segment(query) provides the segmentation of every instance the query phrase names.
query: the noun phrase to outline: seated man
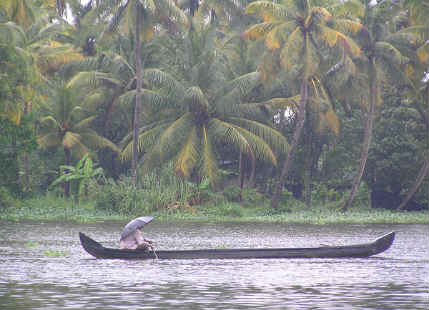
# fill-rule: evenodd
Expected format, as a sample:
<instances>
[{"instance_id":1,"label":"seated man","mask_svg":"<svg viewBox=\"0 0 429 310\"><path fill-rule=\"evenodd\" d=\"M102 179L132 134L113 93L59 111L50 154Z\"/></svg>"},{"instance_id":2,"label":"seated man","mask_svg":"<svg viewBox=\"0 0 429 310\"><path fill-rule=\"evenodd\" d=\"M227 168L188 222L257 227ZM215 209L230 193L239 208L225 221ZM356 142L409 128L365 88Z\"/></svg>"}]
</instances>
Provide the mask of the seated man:
<instances>
[{"instance_id":1,"label":"seated man","mask_svg":"<svg viewBox=\"0 0 429 310\"><path fill-rule=\"evenodd\" d=\"M136 229L135 232L120 240L120 249L140 249L149 250L149 249L153 250L154 248L154 244L152 241L145 239L143 233L140 229Z\"/></svg>"}]
</instances>

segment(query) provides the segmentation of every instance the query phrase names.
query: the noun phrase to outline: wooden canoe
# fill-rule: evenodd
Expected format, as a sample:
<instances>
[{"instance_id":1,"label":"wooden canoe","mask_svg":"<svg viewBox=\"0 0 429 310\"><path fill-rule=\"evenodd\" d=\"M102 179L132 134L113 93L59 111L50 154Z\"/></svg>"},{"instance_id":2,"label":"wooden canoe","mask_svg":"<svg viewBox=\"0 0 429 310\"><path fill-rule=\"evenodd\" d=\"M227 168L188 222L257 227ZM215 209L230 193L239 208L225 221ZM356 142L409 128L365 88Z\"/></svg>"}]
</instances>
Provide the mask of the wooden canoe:
<instances>
[{"instance_id":1,"label":"wooden canoe","mask_svg":"<svg viewBox=\"0 0 429 310\"><path fill-rule=\"evenodd\" d=\"M341 246L327 246L311 248L264 248L248 249L244 248L240 249L208 249L186 250L161 250L153 252L151 251L135 250L107 248L82 233L79 233L81 243L85 251L96 258L105 259L208 259L249 259L260 258L264 259L295 258L348 258L367 257L381 253L387 250L392 244L395 236L395 232L390 232L369 243Z\"/></svg>"}]
</instances>

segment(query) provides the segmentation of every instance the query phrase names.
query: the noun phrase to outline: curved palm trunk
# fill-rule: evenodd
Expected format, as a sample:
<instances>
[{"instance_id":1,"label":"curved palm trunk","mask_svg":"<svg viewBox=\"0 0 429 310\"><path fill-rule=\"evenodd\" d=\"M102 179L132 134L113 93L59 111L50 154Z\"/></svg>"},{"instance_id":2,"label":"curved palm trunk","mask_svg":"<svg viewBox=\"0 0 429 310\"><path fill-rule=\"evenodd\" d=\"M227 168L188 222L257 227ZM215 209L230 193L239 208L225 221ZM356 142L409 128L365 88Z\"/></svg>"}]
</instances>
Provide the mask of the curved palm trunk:
<instances>
[{"instance_id":1,"label":"curved palm trunk","mask_svg":"<svg viewBox=\"0 0 429 310\"><path fill-rule=\"evenodd\" d=\"M426 154L425 160L423 165L415 182L407 195L407 196L403 202L399 205L398 210L403 210L415 193L420 186L423 181L429 170L429 154ZM429 88L428 86L427 89L427 115L428 117L425 117L424 113L422 114L423 118L424 119L426 124L426 128L429 134ZM428 208L429 206L429 201L428 203Z\"/></svg>"},{"instance_id":2,"label":"curved palm trunk","mask_svg":"<svg viewBox=\"0 0 429 310\"><path fill-rule=\"evenodd\" d=\"M251 158L251 173L249 179L249 187L253 188L255 187L255 183L256 165L256 159L253 155Z\"/></svg>"},{"instance_id":3,"label":"curved palm trunk","mask_svg":"<svg viewBox=\"0 0 429 310\"><path fill-rule=\"evenodd\" d=\"M300 96L300 100L298 110L298 116L297 123L292 140L288 154L285 162L283 166L282 172L273 197L271 201L271 208L277 208L281 195L292 161L297 146L304 126L305 120L305 115L306 105L308 97L308 81L304 78L301 83Z\"/></svg>"},{"instance_id":4,"label":"curved palm trunk","mask_svg":"<svg viewBox=\"0 0 429 310\"><path fill-rule=\"evenodd\" d=\"M243 159L243 155L241 150L240 149L239 160L239 186L240 188L239 201L242 202L242 193L244 182L244 169L243 164L244 166Z\"/></svg>"},{"instance_id":5,"label":"curved palm trunk","mask_svg":"<svg viewBox=\"0 0 429 310\"><path fill-rule=\"evenodd\" d=\"M135 41L136 47L135 45L136 68L136 99L134 112L133 133L133 139L132 162L132 176L135 186L138 186L137 171L138 144L138 133L140 125L140 113L141 97L142 81L141 72L142 68L140 56L140 34L141 14L140 10L137 6L136 9Z\"/></svg>"},{"instance_id":6,"label":"curved palm trunk","mask_svg":"<svg viewBox=\"0 0 429 310\"><path fill-rule=\"evenodd\" d=\"M66 148L64 148L65 158L65 165L70 166L71 164L71 153L70 149ZM66 181L64 184L64 192L66 197L70 197L70 181Z\"/></svg>"},{"instance_id":7,"label":"curved palm trunk","mask_svg":"<svg viewBox=\"0 0 429 310\"><path fill-rule=\"evenodd\" d=\"M403 210L415 193L421 184L427 174L427 173L429 169L429 159L427 158L426 158L417 178L416 182L413 185L404 201L399 205L398 210Z\"/></svg>"},{"instance_id":8,"label":"curved palm trunk","mask_svg":"<svg viewBox=\"0 0 429 310\"><path fill-rule=\"evenodd\" d=\"M305 203L307 208L311 208L311 201L312 185L311 183L312 179L313 157L313 153L312 142L313 144L312 130L310 124L304 129L306 130L305 141L306 150L305 159L304 183L304 189ZM308 125L309 115L307 115L307 123ZM310 113L307 110L306 113Z\"/></svg>"},{"instance_id":9,"label":"curved palm trunk","mask_svg":"<svg viewBox=\"0 0 429 310\"><path fill-rule=\"evenodd\" d=\"M346 212L351 205L354 199L362 178L366 163L369 151L372 136L373 120L374 122L375 112L377 85L378 81L376 69L375 59L371 58L369 62L368 68L369 82L369 109L366 122L365 129L363 145L359 167L359 169L354 181L350 195L348 199L341 209Z\"/></svg>"}]
</instances>

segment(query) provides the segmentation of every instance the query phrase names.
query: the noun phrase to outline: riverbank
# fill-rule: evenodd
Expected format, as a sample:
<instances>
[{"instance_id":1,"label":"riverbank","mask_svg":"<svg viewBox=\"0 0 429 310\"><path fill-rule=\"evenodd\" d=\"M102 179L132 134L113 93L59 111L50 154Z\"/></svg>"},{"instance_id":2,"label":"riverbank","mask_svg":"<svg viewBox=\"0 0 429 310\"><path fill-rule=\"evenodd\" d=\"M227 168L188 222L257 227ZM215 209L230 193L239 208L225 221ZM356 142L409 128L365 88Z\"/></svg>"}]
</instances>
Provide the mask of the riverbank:
<instances>
[{"instance_id":1,"label":"riverbank","mask_svg":"<svg viewBox=\"0 0 429 310\"><path fill-rule=\"evenodd\" d=\"M226 203L213 206L208 205L188 207L184 208L180 207L151 213L158 221L223 222L277 222L299 224L371 224L429 224L429 214L428 210L415 212L403 212L380 209L372 209L364 206L354 207L344 214L334 205L321 205L308 209L299 204L277 210L273 210L266 206L249 206L245 207L237 203ZM0 220L5 221L60 221L80 223L91 223L109 221L128 221L134 215L113 213L105 210L96 209L93 203L87 202L76 205L72 201L58 198L39 198L24 201L18 206L0 211ZM137 216L149 214L137 214Z\"/></svg>"}]
</instances>

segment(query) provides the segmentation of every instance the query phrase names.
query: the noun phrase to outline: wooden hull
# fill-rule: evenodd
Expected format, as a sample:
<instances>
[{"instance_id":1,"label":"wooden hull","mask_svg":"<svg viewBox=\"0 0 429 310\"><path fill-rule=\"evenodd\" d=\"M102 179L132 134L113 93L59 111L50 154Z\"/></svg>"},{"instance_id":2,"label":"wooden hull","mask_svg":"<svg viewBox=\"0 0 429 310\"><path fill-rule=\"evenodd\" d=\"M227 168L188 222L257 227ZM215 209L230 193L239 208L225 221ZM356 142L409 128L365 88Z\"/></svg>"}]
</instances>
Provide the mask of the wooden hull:
<instances>
[{"instance_id":1,"label":"wooden hull","mask_svg":"<svg viewBox=\"0 0 429 310\"><path fill-rule=\"evenodd\" d=\"M268 248L246 249L209 249L187 250L172 250L148 251L107 248L82 233L79 233L80 240L83 247L89 254L97 258L104 259L207 259L252 259L307 258L346 258L367 257L381 253L387 250L392 244L395 236L395 232L391 232L369 243L355 245L309 248Z\"/></svg>"}]
</instances>

